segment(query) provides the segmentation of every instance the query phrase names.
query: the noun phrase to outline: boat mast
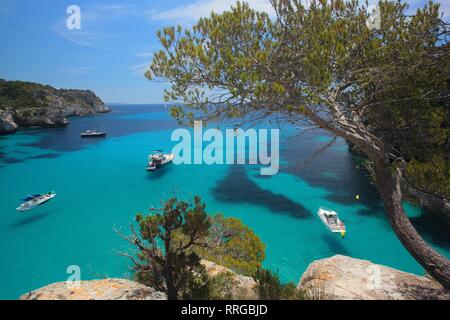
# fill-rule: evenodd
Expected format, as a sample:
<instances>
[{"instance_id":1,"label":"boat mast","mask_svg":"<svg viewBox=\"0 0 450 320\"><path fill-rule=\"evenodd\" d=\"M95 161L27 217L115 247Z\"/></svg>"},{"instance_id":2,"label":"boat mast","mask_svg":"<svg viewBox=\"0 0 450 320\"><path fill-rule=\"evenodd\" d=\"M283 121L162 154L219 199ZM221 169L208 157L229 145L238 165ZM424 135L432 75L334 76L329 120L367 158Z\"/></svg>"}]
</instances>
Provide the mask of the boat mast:
<instances>
[{"instance_id":1,"label":"boat mast","mask_svg":"<svg viewBox=\"0 0 450 320\"><path fill-rule=\"evenodd\" d=\"M97 121L97 125L99 126L100 131L105 132L106 132L106 129L103 123L103 122L98 114L98 113L95 107L95 104L93 104L93 113L96 120Z\"/></svg>"}]
</instances>

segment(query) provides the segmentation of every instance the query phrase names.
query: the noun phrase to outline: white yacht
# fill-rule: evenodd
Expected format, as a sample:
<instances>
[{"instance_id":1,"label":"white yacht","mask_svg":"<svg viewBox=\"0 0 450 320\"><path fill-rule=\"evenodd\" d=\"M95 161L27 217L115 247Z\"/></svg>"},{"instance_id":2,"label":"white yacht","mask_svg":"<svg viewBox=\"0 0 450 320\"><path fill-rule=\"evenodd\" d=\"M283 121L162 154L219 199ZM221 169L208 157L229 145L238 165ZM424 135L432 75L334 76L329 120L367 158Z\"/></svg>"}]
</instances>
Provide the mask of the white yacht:
<instances>
[{"instance_id":1,"label":"white yacht","mask_svg":"<svg viewBox=\"0 0 450 320\"><path fill-rule=\"evenodd\" d=\"M30 210L47 202L54 198L57 194L54 192L47 192L49 193L42 194L38 194L26 197L26 198L22 200L27 202L22 203L16 210L21 212Z\"/></svg>"},{"instance_id":2,"label":"white yacht","mask_svg":"<svg viewBox=\"0 0 450 320\"><path fill-rule=\"evenodd\" d=\"M168 153L167 154L163 153L164 152L160 150L156 150L155 152L150 155L149 156L148 163L146 169L148 171L154 171L172 162L175 156L174 154Z\"/></svg>"},{"instance_id":3,"label":"white yacht","mask_svg":"<svg viewBox=\"0 0 450 320\"><path fill-rule=\"evenodd\" d=\"M325 209L323 208L319 208L318 213L318 215L327 228L332 232L337 233L341 233L341 235L345 235L346 231L346 228L344 224L339 218L338 214L334 211Z\"/></svg>"}]
</instances>

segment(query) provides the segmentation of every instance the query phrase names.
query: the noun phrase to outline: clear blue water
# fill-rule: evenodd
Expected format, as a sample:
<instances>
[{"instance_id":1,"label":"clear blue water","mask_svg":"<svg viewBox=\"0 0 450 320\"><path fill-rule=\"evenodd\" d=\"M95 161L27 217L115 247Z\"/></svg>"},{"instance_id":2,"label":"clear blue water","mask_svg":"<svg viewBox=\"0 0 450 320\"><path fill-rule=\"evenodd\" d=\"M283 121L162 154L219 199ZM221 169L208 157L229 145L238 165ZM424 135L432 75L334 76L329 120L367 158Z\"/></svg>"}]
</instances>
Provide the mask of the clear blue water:
<instances>
[{"instance_id":1,"label":"clear blue water","mask_svg":"<svg viewBox=\"0 0 450 320\"><path fill-rule=\"evenodd\" d=\"M26 129L14 135L0 136L0 299L15 299L23 293L50 283L67 279L66 269L70 265L80 265L82 279L126 276L128 261L115 253L128 249L128 245L114 233L113 226L120 227L126 233L136 213L141 212L176 193L185 198L199 194L206 203L209 213L222 213L240 218L258 234L267 246L264 266L278 272L283 281L297 281L312 260L340 254L367 259L413 273L423 274L423 270L409 255L396 238L388 223L375 188L371 185L344 142L340 140L331 148L303 167L297 166L330 138L321 130L285 131L282 136L281 147L282 168L277 176L261 177L257 166L218 165L172 166L156 173L148 173L144 170L147 156L153 149L171 149L173 144L170 140L171 131L178 126L162 106L144 106L122 105L113 107L114 112L101 116L108 130L108 139L84 140L79 138L80 131L95 127L95 117L71 118L69 127L58 129ZM450 241L446 224L408 204L405 204L411 219L427 241L445 255L450 256ZM349 230L346 239L328 233L315 215L319 206L329 207L339 211ZM19 213L15 210L24 194L46 192L54 189L58 195L54 200L27 213ZM355 194L360 194L362 201L355 201Z\"/></svg>"}]
</instances>

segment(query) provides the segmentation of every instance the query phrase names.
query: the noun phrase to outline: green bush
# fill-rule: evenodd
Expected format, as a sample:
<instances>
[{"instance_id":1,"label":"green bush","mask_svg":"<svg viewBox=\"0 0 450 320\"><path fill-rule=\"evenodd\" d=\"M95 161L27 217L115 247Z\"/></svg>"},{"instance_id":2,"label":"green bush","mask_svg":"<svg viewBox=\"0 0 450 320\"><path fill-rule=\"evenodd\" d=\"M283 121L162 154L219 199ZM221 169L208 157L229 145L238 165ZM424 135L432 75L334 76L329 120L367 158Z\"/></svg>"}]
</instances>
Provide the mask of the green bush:
<instances>
[{"instance_id":1,"label":"green bush","mask_svg":"<svg viewBox=\"0 0 450 320\"><path fill-rule=\"evenodd\" d=\"M421 162L414 160L410 161L407 165L407 169L406 169L408 180L416 186L427 192L438 194L450 197L450 165L444 158L434 155L429 161Z\"/></svg>"},{"instance_id":2,"label":"green bush","mask_svg":"<svg viewBox=\"0 0 450 320\"><path fill-rule=\"evenodd\" d=\"M269 270L263 269L256 274L255 280L257 281L257 288L260 300L303 300L307 298L301 291L296 288L295 284L291 282L286 284L281 283L277 274L275 274Z\"/></svg>"},{"instance_id":3,"label":"green bush","mask_svg":"<svg viewBox=\"0 0 450 320\"><path fill-rule=\"evenodd\" d=\"M209 234L206 240L207 246L203 247L197 247L193 248L198 255L203 258L226 267L240 274L248 276L252 276L261 268L265 255L265 245L258 236L238 219L232 217L226 218L220 214L215 216L211 217L211 226L209 230Z\"/></svg>"}]
</instances>

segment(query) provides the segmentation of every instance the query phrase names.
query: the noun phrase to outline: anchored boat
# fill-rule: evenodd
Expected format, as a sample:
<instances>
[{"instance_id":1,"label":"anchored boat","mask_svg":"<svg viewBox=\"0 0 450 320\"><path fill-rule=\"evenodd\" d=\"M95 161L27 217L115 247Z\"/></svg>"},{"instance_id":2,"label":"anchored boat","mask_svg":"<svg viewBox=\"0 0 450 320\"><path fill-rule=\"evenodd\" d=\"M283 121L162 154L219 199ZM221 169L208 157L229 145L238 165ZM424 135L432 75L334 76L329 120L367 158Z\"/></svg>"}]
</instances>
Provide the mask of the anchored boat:
<instances>
[{"instance_id":1,"label":"anchored boat","mask_svg":"<svg viewBox=\"0 0 450 320\"><path fill-rule=\"evenodd\" d=\"M88 130L86 131L81 133L81 137L84 138L89 138L102 137L106 137L106 132L102 131L92 130Z\"/></svg>"},{"instance_id":2,"label":"anchored boat","mask_svg":"<svg viewBox=\"0 0 450 320\"><path fill-rule=\"evenodd\" d=\"M154 171L167 165L171 163L173 160L175 156L174 154L170 154L170 153L165 154L162 150L156 150L155 152L150 155L149 156L148 163L146 169L148 171Z\"/></svg>"},{"instance_id":3,"label":"anchored boat","mask_svg":"<svg viewBox=\"0 0 450 320\"><path fill-rule=\"evenodd\" d=\"M56 193L52 191L44 194L38 194L29 196L21 200L25 201L27 202L22 203L16 210L21 212L30 210L47 202L54 198L56 195Z\"/></svg>"},{"instance_id":4,"label":"anchored boat","mask_svg":"<svg viewBox=\"0 0 450 320\"><path fill-rule=\"evenodd\" d=\"M344 237L346 232L346 228L344 224L339 218L338 214L334 211L325 209L321 207L318 211L318 215L322 221L329 230L334 233L339 233Z\"/></svg>"},{"instance_id":5,"label":"anchored boat","mask_svg":"<svg viewBox=\"0 0 450 320\"><path fill-rule=\"evenodd\" d=\"M97 124L98 125L94 128L99 128L100 130L94 129L96 130L88 130L81 133L81 138L105 138L107 133L104 125L103 122L99 116L95 106L92 107L92 112L96 120Z\"/></svg>"}]
</instances>

